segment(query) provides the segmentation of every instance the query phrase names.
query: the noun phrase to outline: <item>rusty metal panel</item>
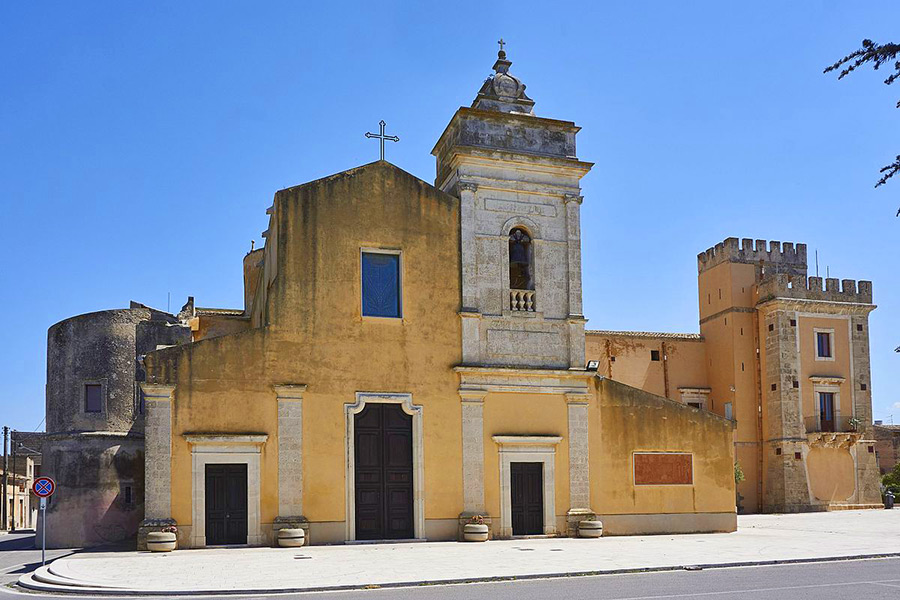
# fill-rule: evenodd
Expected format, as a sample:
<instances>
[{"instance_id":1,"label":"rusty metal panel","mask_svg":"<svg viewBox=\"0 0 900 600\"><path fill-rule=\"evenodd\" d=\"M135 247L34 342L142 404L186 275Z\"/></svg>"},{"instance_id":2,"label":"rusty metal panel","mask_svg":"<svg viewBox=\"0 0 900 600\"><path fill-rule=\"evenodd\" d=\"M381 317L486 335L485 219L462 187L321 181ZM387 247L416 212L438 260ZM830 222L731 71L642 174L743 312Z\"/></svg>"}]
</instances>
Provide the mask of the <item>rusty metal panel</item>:
<instances>
[{"instance_id":1,"label":"rusty metal panel","mask_svg":"<svg viewBox=\"0 0 900 600\"><path fill-rule=\"evenodd\" d=\"M633 472L635 485L691 485L693 482L692 453L642 453L634 452L633 457Z\"/></svg>"}]
</instances>

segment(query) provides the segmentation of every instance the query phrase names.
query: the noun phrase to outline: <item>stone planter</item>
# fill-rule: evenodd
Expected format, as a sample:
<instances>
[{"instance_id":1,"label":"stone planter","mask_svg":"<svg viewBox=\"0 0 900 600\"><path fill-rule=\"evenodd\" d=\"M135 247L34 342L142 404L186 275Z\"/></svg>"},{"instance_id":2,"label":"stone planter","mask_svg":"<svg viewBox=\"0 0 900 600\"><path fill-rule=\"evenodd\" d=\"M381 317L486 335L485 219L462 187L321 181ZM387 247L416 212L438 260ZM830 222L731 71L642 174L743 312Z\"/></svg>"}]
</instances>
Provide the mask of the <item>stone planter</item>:
<instances>
[{"instance_id":1,"label":"stone planter","mask_svg":"<svg viewBox=\"0 0 900 600\"><path fill-rule=\"evenodd\" d=\"M585 538L597 538L602 537L603 529L602 521L596 520L584 520L579 523L578 530L579 536Z\"/></svg>"},{"instance_id":2,"label":"stone planter","mask_svg":"<svg viewBox=\"0 0 900 600\"><path fill-rule=\"evenodd\" d=\"M299 528L285 528L277 530L277 542L279 547L302 547L305 543L305 533L303 529Z\"/></svg>"},{"instance_id":3,"label":"stone planter","mask_svg":"<svg viewBox=\"0 0 900 600\"><path fill-rule=\"evenodd\" d=\"M167 532L151 532L147 534L147 549L152 552L170 552L176 549L177 542L175 533Z\"/></svg>"},{"instance_id":4,"label":"stone planter","mask_svg":"<svg viewBox=\"0 0 900 600\"><path fill-rule=\"evenodd\" d=\"M483 524L473 524L472 523L464 525L463 537L465 541L480 542L488 541L489 531L488 526Z\"/></svg>"}]
</instances>

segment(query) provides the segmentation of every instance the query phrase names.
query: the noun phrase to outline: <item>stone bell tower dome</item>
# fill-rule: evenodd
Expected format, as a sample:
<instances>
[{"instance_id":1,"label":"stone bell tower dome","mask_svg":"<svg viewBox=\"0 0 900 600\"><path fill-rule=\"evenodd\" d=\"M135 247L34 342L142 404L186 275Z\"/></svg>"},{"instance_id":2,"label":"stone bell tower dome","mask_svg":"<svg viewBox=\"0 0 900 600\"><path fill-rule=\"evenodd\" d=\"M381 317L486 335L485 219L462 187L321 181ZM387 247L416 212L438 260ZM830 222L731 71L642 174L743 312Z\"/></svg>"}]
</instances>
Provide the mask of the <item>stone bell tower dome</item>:
<instances>
[{"instance_id":1,"label":"stone bell tower dome","mask_svg":"<svg viewBox=\"0 0 900 600\"><path fill-rule=\"evenodd\" d=\"M580 233L581 179L593 165L576 158L575 137L580 128L572 122L534 116L534 101L525 94L525 85L509 71L511 64L502 48L493 67L494 72L481 86L471 106L458 109L432 151L438 168L435 186L461 199L463 364L467 365L502 366L561 369L584 369L584 319L582 315Z\"/></svg>"},{"instance_id":2,"label":"stone bell tower dome","mask_svg":"<svg viewBox=\"0 0 900 600\"><path fill-rule=\"evenodd\" d=\"M510 113L533 114L534 101L525 94L525 85L516 77L509 72L509 68L512 64L506 57L505 51L501 49L498 53L498 58L493 67L495 73L487 78L478 93L472 108L497 111Z\"/></svg>"}]
</instances>

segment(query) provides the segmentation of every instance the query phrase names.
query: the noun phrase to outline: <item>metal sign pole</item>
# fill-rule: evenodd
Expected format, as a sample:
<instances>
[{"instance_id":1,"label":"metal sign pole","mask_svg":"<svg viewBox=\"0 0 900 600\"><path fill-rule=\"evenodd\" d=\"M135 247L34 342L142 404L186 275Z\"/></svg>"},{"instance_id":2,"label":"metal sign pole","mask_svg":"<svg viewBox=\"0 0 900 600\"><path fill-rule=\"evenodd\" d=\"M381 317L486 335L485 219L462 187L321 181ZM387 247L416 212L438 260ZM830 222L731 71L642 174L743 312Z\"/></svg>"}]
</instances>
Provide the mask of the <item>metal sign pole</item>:
<instances>
[{"instance_id":1,"label":"metal sign pole","mask_svg":"<svg viewBox=\"0 0 900 600\"><path fill-rule=\"evenodd\" d=\"M40 507L42 515L42 566L46 565L45 564L46 535L46 509L47 499L43 496L40 500Z\"/></svg>"}]
</instances>

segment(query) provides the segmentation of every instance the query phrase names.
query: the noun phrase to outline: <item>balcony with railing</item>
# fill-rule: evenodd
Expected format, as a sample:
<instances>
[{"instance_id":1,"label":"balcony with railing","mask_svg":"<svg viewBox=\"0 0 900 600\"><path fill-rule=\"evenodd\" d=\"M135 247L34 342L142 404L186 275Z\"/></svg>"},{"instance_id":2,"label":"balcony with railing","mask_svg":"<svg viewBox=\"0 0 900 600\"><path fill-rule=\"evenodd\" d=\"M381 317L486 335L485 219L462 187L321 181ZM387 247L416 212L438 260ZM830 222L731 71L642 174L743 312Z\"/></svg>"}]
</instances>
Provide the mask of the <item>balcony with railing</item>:
<instances>
[{"instance_id":1,"label":"balcony with railing","mask_svg":"<svg viewBox=\"0 0 900 600\"><path fill-rule=\"evenodd\" d=\"M858 418L854 417L840 416L829 419L823 419L818 415L805 418L805 427L808 440L811 445L835 446L842 446L846 447L855 443L862 435L864 427Z\"/></svg>"},{"instance_id":2,"label":"balcony with railing","mask_svg":"<svg viewBox=\"0 0 900 600\"><path fill-rule=\"evenodd\" d=\"M527 290L511 289L509 292L509 308L511 311L534 312L536 311L535 302L535 290Z\"/></svg>"}]
</instances>

